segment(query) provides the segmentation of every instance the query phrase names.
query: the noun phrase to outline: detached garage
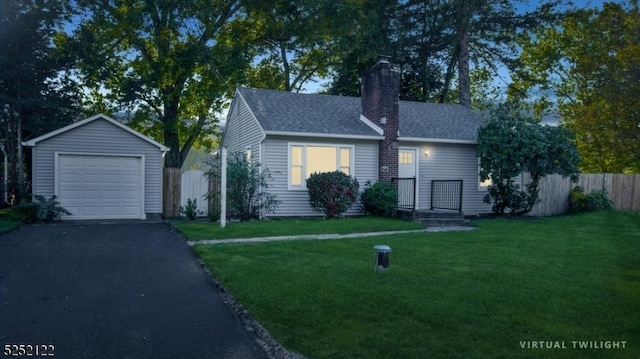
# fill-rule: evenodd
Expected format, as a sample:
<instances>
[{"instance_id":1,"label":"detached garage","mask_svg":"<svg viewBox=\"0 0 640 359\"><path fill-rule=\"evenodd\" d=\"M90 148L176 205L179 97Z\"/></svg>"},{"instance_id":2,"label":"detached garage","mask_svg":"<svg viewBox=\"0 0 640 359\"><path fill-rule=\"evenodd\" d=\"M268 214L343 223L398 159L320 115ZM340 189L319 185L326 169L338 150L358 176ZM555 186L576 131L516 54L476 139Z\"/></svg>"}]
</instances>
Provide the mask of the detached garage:
<instances>
[{"instance_id":1,"label":"detached garage","mask_svg":"<svg viewBox=\"0 0 640 359\"><path fill-rule=\"evenodd\" d=\"M62 219L134 219L159 218L162 212L162 178L163 156L168 151L167 147L105 115L99 114L28 141L24 142L25 146L32 147L32 177L33 193L49 198L53 195L57 196L60 204L73 214Z\"/></svg>"}]
</instances>

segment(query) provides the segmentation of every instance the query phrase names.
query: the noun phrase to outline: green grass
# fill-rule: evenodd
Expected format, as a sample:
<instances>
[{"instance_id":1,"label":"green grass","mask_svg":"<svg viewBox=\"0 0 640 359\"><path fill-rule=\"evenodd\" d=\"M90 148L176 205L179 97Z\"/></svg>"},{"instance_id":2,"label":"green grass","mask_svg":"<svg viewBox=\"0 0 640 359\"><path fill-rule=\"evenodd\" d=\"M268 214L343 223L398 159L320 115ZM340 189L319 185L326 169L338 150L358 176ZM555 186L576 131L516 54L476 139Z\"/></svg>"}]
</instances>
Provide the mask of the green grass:
<instances>
[{"instance_id":1,"label":"green grass","mask_svg":"<svg viewBox=\"0 0 640 359\"><path fill-rule=\"evenodd\" d=\"M345 234L350 233L424 229L422 225L409 221L388 218L370 217L350 217L339 219L279 219L238 223L228 223L225 229L221 229L219 223L199 221L175 221L171 223L180 231L182 235L191 240L239 238L315 234Z\"/></svg>"},{"instance_id":2,"label":"green grass","mask_svg":"<svg viewBox=\"0 0 640 359\"><path fill-rule=\"evenodd\" d=\"M7 218L7 215L8 209L2 209L4 210L0 210L0 233L5 233L10 231L18 227L21 223L22 222L18 221Z\"/></svg>"},{"instance_id":3,"label":"green grass","mask_svg":"<svg viewBox=\"0 0 640 359\"><path fill-rule=\"evenodd\" d=\"M429 233L344 240L275 242L255 244L198 245L193 249L235 298L285 347L313 358L600 358L640 358L640 213L620 212L602 212L533 220L484 220L476 222L480 229L468 232ZM373 273L373 247L377 244L387 244L392 248L390 269L383 273ZM572 349L572 341L613 341L626 341L626 349ZM522 349L520 341L562 341L568 349Z\"/></svg>"}]
</instances>

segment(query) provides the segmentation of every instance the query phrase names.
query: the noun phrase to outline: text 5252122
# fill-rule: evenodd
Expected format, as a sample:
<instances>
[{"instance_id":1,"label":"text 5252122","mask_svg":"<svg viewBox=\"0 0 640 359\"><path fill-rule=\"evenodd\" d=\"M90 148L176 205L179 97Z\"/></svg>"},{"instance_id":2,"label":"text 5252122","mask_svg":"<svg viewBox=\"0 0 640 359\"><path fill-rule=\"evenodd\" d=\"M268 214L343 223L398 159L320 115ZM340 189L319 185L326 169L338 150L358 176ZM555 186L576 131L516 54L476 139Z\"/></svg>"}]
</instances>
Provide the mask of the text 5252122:
<instances>
[{"instance_id":1,"label":"text 5252122","mask_svg":"<svg viewBox=\"0 0 640 359\"><path fill-rule=\"evenodd\" d=\"M4 357L53 357L55 354L55 346L51 344L4 344L3 353Z\"/></svg>"}]
</instances>

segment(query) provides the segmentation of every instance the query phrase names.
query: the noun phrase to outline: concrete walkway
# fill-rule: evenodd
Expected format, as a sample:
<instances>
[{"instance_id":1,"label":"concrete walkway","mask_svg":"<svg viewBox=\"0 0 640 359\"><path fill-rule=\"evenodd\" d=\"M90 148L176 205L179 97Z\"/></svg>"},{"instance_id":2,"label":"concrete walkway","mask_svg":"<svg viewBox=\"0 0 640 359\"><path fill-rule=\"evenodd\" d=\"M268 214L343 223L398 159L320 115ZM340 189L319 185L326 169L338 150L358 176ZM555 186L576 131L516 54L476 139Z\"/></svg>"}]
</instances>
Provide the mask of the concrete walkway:
<instances>
[{"instance_id":1,"label":"concrete walkway","mask_svg":"<svg viewBox=\"0 0 640 359\"><path fill-rule=\"evenodd\" d=\"M461 226L452 226L448 227L430 227L425 229L417 230L391 231L342 234L320 234L314 235L310 234L306 235L279 236L265 237L240 238L226 239L216 239L193 241L186 241L190 246L197 245L210 245L236 243L254 243L278 241L303 240L317 240L340 239L346 239L368 237L403 234L427 233L457 231L466 231L473 230L477 227Z\"/></svg>"}]
</instances>

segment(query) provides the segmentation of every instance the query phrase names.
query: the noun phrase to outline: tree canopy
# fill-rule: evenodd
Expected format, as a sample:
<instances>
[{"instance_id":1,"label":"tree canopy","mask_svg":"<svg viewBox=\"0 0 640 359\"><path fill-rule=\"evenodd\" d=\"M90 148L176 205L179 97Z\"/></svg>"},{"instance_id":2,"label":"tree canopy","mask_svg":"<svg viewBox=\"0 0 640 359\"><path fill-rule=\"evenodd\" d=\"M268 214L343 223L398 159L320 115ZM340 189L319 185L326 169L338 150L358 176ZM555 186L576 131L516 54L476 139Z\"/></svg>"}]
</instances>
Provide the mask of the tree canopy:
<instances>
[{"instance_id":1,"label":"tree canopy","mask_svg":"<svg viewBox=\"0 0 640 359\"><path fill-rule=\"evenodd\" d=\"M567 12L565 18L558 24L550 24L532 33L523 33L519 38L524 50L520 58L522 66L514 75L514 84L510 90L513 97L531 97L536 99L539 111L560 113L567 127L575 131L579 150L583 158L582 170L586 172L640 172L640 71L640 38L637 33L640 26L640 12L637 1L631 1L627 6L607 2L601 10L593 9L575 9Z\"/></svg>"},{"instance_id":2,"label":"tree canopy","mask_svg":"<svg viewBox=\"0 0 640 359\"><path fill-rule=\"evenodd\" d=\"M66 19L68 12L67 1L43 0L5 0L0 2L0 104L4 108L0 113L0 139L8 156L9 191L15 195L14 202L26 191L25 180L26 168L22 151L21 141L48 132L71 122L78 114L78 92L71 84L68 77L59 74L69 68L70 64L52 43L55 32Z\"/></svg>"},{"instance_id":3,"label":"tree canopy","mask_svg":"<svg viewBox=\"0 0 640 359\"><path fill-rule=\"evenodd\" d=\"M82 19L77 28L69 35L61 34L57 43L77 57L81 83L92 90L103 110L114 112L125 110L129 113L129 124L155 137L159 137L171 149L165 158L165 167L180 167L194 144L210 147L215 129L215 113L241 80L242 71L248 67L252 54L246 51L244 17L240 12L241 4L239 0L217 1L196 0L192 1L173 0L153 1L128 0L110 1L77 0L78 16Z\"/></svg>"},{"instance_id":4,"label":"tree canopy","mask_svg":"<svg viewBox=\"0 0 640 359\"><path fill-rule=\"evenodd\" d=\"M530 212L538 200L539 180L549 174L557 174L577 180L580 157L575 145L573 133L564 127L543 126L529 116L527 111L518 106L507 104L497 108L486 123L480 128L478 136L478 156L480 160L480 177L481 181L492 180L484 202L492 204L493 213L500 214L522 215ZM520 176L526 182L523 189L517 182Z\"/></svg>"}]
</instances>

